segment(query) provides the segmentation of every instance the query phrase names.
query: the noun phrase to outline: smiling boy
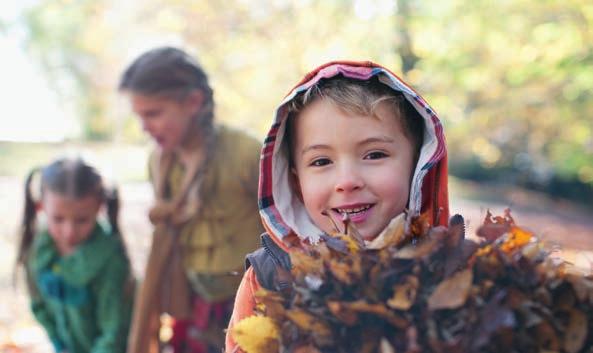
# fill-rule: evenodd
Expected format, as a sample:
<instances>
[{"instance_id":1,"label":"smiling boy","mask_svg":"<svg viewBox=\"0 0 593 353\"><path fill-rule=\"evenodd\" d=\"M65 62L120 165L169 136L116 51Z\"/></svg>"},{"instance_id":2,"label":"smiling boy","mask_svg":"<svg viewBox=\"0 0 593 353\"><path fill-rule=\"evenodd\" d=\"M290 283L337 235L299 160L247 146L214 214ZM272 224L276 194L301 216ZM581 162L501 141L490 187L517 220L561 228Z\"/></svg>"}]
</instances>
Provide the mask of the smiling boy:
<instances>
[{"instance_id":1,"label":"smiling boy","mask_svg":"<svg viewBox=\"0 0 593 353\"><path fill-rule=\"evenodd\" d=\"M324 233L332 233L346 212L366 242L377 238L392 220L407 210L409 214L424 214L432 225L446 225L448 220L447 159L442 127L435 113L417 93L390 71L370 62L331 62L311 72L292 90L279 107L262 152L260 167L259 203L261 217L267 232L262 236L263 248L247 256L248 268L237 293L234 309L229 328L242 319L253 314L256 303L254 293L261 287L274 291L285 285L277 275L277 267L290 268L290 259L287 253L303 243L316 244ZM236 345L227 332L226 352L239 352Z\"/></svg>"}]
</instances>

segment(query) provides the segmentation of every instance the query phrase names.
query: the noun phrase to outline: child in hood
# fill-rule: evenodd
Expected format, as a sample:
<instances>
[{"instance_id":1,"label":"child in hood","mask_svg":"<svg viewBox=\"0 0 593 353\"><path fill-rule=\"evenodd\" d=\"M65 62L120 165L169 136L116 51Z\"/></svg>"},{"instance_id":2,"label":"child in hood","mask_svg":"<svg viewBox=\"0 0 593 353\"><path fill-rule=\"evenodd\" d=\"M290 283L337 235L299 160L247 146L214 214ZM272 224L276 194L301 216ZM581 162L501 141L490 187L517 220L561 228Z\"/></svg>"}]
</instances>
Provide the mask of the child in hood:
<instances>
[{"instance_id":1,"label":"child in hood","mask_svg":"<svg viewBox=\"0 0 593 353\"><path fill-rule=\"evenodd\" d=\"M290 269L289 251L303 243L316 244L324 233L332 233L346 215L357 229L367 244L377 244L388 224L406 210L409 215L425 214L432 226L448 224L447 156L442 126L435 112L415 91L389 70L370 62L330 62L309 73L287 96L277 110L275 120L265 141L260 165L259 202L260 213L266 232L262 237L262 248L247 256L247 269L237 292L233 312L227 332L226 352L239 352L238 348L229 333L236 323L253 314L256 303L254 295L260 287L270 290L280 290L285 283L276 276L278 267Z\"/></svg>"}]
</instances>

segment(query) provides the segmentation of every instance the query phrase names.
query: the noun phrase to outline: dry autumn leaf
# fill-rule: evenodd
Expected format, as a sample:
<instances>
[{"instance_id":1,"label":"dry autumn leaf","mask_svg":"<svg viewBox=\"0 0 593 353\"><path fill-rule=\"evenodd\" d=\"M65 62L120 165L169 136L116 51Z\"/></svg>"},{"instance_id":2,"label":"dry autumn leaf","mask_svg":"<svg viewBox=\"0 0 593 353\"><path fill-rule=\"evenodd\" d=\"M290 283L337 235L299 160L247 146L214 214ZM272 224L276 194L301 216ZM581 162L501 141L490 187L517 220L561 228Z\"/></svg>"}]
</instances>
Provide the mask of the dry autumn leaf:
<instances>
[{"instance_id":1,"label":"dry autumn leaf","mask_svg":"<svg viewBox=\"0 0 593 353\"><path fill-rule=\"evenodd\" d=\"M584 345L587 336L588 330L588 320L586 315L582 312L574 309L570 311L569 318L569 322L567 327L563 346L567 353L575 353L579 352Z\"/></svg>"},{"instance_id":2,"label":"dry autumn leaf","mask_svg":"<svg viewBox=\"0 0 593 353\"><path fill-rule=\"evenodd\" d=\"M394 286L394 293L391 299L387 300L387 305L393 309L402 310L406 310L410 308L415 303L416 299L416 294L419 286L419 282L416 276L407 276L403 283L398 284Z\"/></svg>"},{"instance_id":3,"label":"dry autumn leaf","mask_svg":"<svg viewBox=\"0 0 593 353\"><path fill-rule=\"evenodd\" d=\"M351 224L342 227L348 234L323 235L321 244L303 246L303 251L294 256L291 274L282 278L293 280L289 290L282 292L261 292L258 296L263 314L282 324L278 346L281 352L348 353L352 352L463 353L549 352L568 353L591 353L593 334L590 329L593 318L593 278L571 270L570 264L549 256L550 252L535 235L517 225L507 209L502 216L493 216L489 211L478 231L480 239L476 241L465 239L463 217L452 217L448 227L431 227L424 217L412 217L402 224L401 219L394 222L379 243L366 242L366 247L360 246Z\"/></svg>"},{"instance_id":4,"label":"dry autumn leaf","mask_svg":"<svg viewBox=\"0 0 593 353\"><path fill-rule=\"evenodd\" d=\"M445 280L438 285L428 300L428 307L430 310L449 309L453 309L463 305L466 301L470 291L472 283L473 275L472 271L470 269L466 269L455 274L451 277Z\"/></svg>"}]
</instances>

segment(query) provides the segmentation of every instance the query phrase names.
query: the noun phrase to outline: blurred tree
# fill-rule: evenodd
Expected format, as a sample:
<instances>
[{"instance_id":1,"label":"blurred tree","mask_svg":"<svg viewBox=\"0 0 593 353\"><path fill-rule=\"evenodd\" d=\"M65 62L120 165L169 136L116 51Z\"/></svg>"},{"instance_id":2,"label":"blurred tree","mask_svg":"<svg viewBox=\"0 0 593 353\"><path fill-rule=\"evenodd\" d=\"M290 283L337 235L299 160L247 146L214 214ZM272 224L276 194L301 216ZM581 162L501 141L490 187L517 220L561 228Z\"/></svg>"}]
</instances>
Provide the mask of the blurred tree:
<instances>
[{"instance_id":1,"label":"blurred tree","mask_svg":"<svg viewBox=\"0 0 593 353\"><path fill-rule=\"evenodd\" d=\"M341 59L373 60L392 67L396 65L399 59L390 44L393 37L391 26L394 7L389 5L391 1L383 1L384 5L369 14L357 12L354 2L341 0L315 1L271 1L267 0L235 1L231 7L228 3L212 0L178 0L173 3L160 0L152 0L152 6L146 7L145 26L165 31L178 31L189 48L196 48L195 53L211 75L219 108L219 117L236 125L251 128L263 135L268 125L276 105L304 73L327 61ZM376 1L378 7L381 1Z\"/></svg>"},{"instance_id":2,"label":"blurred tree","mask_svg":"<svg viewBox=\"0 0 593 353\"><path fill-rule=\"evenodd\" d=\"M480 164L466 163L470 168L480 167L486 170L505 170L523 183L546 187L553 178L589 184L590 196L593 189L593 4L580 0L554 1L505 1L499 2L459 0L440 4L417 2L418 13L424 14L413 30L417 53L422 58L414 77L416 82L437 99L435 105L446 119L453 163L477 161Z\"/></svg>"},{"instance_id":3,"label":"blurred tree","mask_svg":"<svg viewBox=\"0 0 593 353\"><path fill-rule=\"evenodd\" d=\"M372 60L400 72L421 91L445 120L453 173L490 179L502 175L519 183L540 187L577 183L593 194L593 7L588 0L511 1L457 0L443 2L412 0L293 0L243 0L227 1L205 0L149 0L116 4L113 0L45 0L27 12L30 48L41 59L60 91L80 104L88 137L104 137L114 133L138 137L137 126L128 114L124 119L112 106L118 76L127 62L147 48L146 43L180 45L197 56L210 76L216 97L218 118L263 136L278 102L305 72L324 62L337 59ZM117 128L112 127L111 115L118 118Z\"/></svg>"},{"instance_id":4,"label":"blurred tree","mask_svg":"<svg viewBox=\"0 0 593 353\"><path fill-rule=\"evenodd\" d=\"M27 47L41 62L51 85L61 97L64 104L71 104L79 115L82 122L83 138L92 139L105 139L112 133L111 122L105 113L107 105L106 93L113 88L104 82L106 65L109 59L107 42L114 37L107 27L106 18L107 0L80 0L76 1L58 0L45 0L26 10L24 17L28 38Z\"/></svg>"}]
</instances>

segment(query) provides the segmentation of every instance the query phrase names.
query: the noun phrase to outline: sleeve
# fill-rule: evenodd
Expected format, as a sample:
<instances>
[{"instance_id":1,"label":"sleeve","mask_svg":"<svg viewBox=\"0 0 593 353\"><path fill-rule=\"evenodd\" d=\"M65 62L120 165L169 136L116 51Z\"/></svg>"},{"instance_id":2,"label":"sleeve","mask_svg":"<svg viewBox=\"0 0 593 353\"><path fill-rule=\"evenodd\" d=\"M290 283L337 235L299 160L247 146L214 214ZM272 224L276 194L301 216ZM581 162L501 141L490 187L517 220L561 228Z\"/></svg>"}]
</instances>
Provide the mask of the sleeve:
<instances>
[{"instance_id":1,"label":"sleeve","mask_svg":"<svg viewBox=\"0 0 593 353\"><path fill-rule=\"evenodd\" d=\"M94 285L95 287L97 302L95 314L99 334L94 343L90 353L124 353L130 321L133 293L132 285L133 281L128 262L123 256L118 256L111 259L102 274Z\"/></svg>"},{"instance_id":2,"label":"sleeve","mask_svg":"<svg viewBox=\"0 0 593 353\"><path fill-rule=\"evenodd\" d=\"M230 333L235 324L245 318L254 314L256 303L254 294L260 287L252 267L247 269L244 275L237 291L232 315L230 319L228 327L226 331L225 350L226 353L244 353L236 344L232 338Z\"/></svg>"},{"instance_id":3,"label":"sleeve","mask_svg":"<svg viewBox=\"0 0 593 353\"><path fill-rule=\"evenodd\" d=\"M57 329L54 318L52 316L48 308L44 299L39 296L31 296L31 310L33 314L36 319L46 332L56 352L60 352L64 351L65 347L64 343L60 340L57 333Z\"/></svg>"},{"instance_id":4,"label":"sleeve","mask_svg":"<svg viewBox=\"0 0 593 353\"><path fill-rule=\"evenodd\" d=\"M37 321L45 330L56 352L62 352L65 348L65 344L60 340L54 316L52 314L45 300L39 292L39 290L36 284L36 276L30 268L30 264L28 264L26 269L27 273L27 286L30 297L30 308L33 315Z\"/></svg>"}]
</instances>

